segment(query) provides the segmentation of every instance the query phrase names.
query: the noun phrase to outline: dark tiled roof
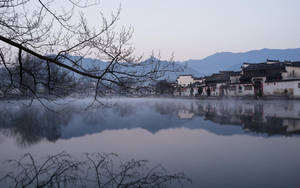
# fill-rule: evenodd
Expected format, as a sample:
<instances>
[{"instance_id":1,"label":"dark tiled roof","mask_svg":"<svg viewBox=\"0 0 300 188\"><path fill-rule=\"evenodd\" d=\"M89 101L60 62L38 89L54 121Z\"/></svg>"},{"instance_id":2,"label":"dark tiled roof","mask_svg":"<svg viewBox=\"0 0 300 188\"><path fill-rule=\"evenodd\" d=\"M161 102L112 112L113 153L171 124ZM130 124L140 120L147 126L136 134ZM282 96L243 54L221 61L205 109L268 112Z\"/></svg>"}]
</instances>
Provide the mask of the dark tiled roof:
<instances>
[{"instance_id":1,"label":"dark tiled roof","mask_svg":"<svg viewBox=\"0 0 300 188\"><path fill-rule=\"evenodd\" d=\"M220 74L225 74L229 76L239 76L241 73L241 71L220 71Z\"/></svg>"},{"instance_id":2,"label":"dark tiled roof","mask_svg":"<svg viewBox=\"0 0 300 188\"><path fill-rule=\"evenodd\" d=\"M259 72L253 72L244 74L240 77L240 81L243 83L250 83L252 78L255 77L266 77L266 81L278 81L282 79L282 77L281 72L272 71L274 72L272 72L271 71L263 73Z\"/></svg>"},{"instance_id":3,"label":"dark tiled roof","mask_svg":"<svg viewBox=\"0 0 300 188\"><path fill-rule=\"evenodd\" d=\"M229 80L229 75L225 74L217 73L218 74L214 74L207 78L206 81L207 82L218 83L225 82Z\"/></svg>"},{"instance_id":4,"label":"dark tiled roof","mask_svg":"<svg viewBox=\"0 0 300 188\"><path fill-rule=\"evenodd\" d=\"M248 64L248 66L243 68L243 70L244 74L241 76L240 81L244 83L249 83L253 77L266 77L266 81L274 81L281 80L282 78L281 73L286 71L285 67L286 67L284 62L278 62L276 63L272 63L270 64L266 63L252 64Z\"/></svg>"},{"instance_id":5,"label":"dark tiled roof","mask_svg":"<svg viewBox=\"0 0 300 188\"><path fill-rule=\"evenodd\" d=\"M278 62L279 63L281 61L277 60L267 59L267 62Z\"/></svg>"},{"instance_id":6,"label":"dark tiled roof","mask_svg":"<svg viewBox=\"0 0 300 188\"><path fill-rule=\"evenodd\" d=\"M266 63L253 64L249 64L248 66L243 68L243 70L244 72L251 71L268 70L272 70L285 71L285 63L279 62L281 63L274 63L270 64Z\"/></svg>"},{"instance_id":7,"label":"dark tiled roof","mask_svg":"<svg viewBox=\"0 0 300 188\"><path fill-rule=\"evenodd\" d=\"M266 81L269 82L274 81L278 81L282 80L282 76L281 74L282 72L286 72L286 68L287 66L300 67L300 61L293 61L295 62L288 61L284 61L282 62L278 60L273 60L267 59L267 62L259 63L246 63L242 66L243 74L241 72L229 71L220 71L219 73L213 74L210 76L203 77L205 80L207 84L211 84L229 82L230 80L230 76L241 76L240 78L240 82L243 83L251 83L251 79L254 77L266 77Z\"/></svg>"},{"instance_id":8,"label":"dark tiled roof","mask_svg":"<svg viewBox=\"0 0 300 188\"><path fill-rule=\"evenodd\" d=\"M287 66L300 67L300 61L290 62L286 61L285 64Z\"/></svg>"},{"instance_id":9,"label":"dark tiled roof","mask_svg":"<svg viewBox=\"0 0 300 188\"><path fill-rule=\"evenodd\" d=\"M207 77L206 78L206 82L209 83L220 83L229 82L230 80L230 76L238 76L242 73L241 72L229 71L221 71L218 73L212 74L211 76Z\"/></svg>"}]
</instances>

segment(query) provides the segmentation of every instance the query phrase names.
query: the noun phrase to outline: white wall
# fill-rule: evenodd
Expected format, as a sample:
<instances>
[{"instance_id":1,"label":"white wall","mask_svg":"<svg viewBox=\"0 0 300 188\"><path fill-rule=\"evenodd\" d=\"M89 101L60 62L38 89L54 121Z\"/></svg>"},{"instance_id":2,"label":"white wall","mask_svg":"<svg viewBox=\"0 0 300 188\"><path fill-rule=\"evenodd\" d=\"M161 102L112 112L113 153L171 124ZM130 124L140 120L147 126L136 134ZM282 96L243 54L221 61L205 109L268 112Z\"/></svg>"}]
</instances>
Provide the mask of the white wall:
<instances>
[{"instance_id":1,"label":"white wall","mask_svg":"<svg viewBox=\"0 0 300 188\"><path fill-rule=\"evenodd\" d=\"M238 87L239 85L238 84L234 84L233 86L233 84L228 87L230 88L227 88L227 95L230 96L237 96L238 94Z\"/></svg>"},{"instance_id":2,"label":"white wall","mask_svg":"<svg viewBox=\"0 0 300 188\"><path fill-rule=\"evenodd\" d=\"M283 126L286 126L287 128L287 132L293 132L300 131L300 120L287 119L283 121Z\"/></svg>"},{"instance_id":3,"label":"white wall","mask_svg":"<svg viewBox=\"0 0 300 188\"><path fill-rule=\"evenodd\" d=\"M215 87L209 87L210 89L210 96L218 96L217 93L217 88Z\"/></svg>"},{"instance_id":4,"label":"white wall","mask_svg":"<svg viewBox=\"0 0 300 188\"><path fill-rule=\"evenodd\" d=\"M242 96L253 96L254 94L254 86L253 88L252 84L241 84L242 89L242 93L239 94ZM251 90L246 90L245 87L247 86L251 86Z\"/></svg>"},{"instance_id":5,"label":"white wall","mask_svg":"<svg viewBox=\"0 0 300 188\"><path fill-rule=\"evenodd\" d=\"M300 67L298 67L286 66L286 70L287 72L282 73L283 80L290 79L300 78Z\"/></svg>"},{"instance_id":6,"label":"white wall","mask_svg":"<svg viewBox=\"0 0 300 188\"><path fill-rule=\"evenodd\" d=\"M300 97L300 88L298 88L298 84L300 84L300 81L283 81L281 82L272 82L264 83L263 87L264 93L265 96L269 96L273 95L276 96L280 96L285 95L285 90L289 91L287 92L288 96L295 97Z\"/></svg>"},{"instance_id":7,"label":"white wall","mask_svg":"<svg viewBox=\"0 0 300 188\"><path fill-rule=\"evenodd\" d=\"M194 83L194 80L192 76L188 75L186 76L179 76L177 79L178 86L179 85L185 87L189 85Z\"/></svg>"},{"instance_id":8,"label":"white wall","mask_svg":"<svg viewBox=\"0 0 300 188\"><path fill-rule=\"evenodd\" d=\"M181 88L181 96L190 96L191 92L191 88Z\"/></svg>"},{"instance_id":9,"label":"white wall","mask_svg":"<svg viewBox=\"0 0 300 188\"><path fill-rule=\"evenodd\" d=\"M254 94L254 87L252 86L251 90L246 90L245 87L250 85L252 84L234 84L236 85L230 85L233 86L237 87L234 89L236 90L231 90L228 88L227 90L228 96L253 96Z\"/></svg>"},{"instance_id":10,"label":"white wall","mask_svg":"<svg viewBox=\"0 0 300 188\"><path fill-rule=\"evenodd\" d=\"M175 96L180 96L180 92L177 90L175 90L173 94Z\"/></svg>"}]
</instances>

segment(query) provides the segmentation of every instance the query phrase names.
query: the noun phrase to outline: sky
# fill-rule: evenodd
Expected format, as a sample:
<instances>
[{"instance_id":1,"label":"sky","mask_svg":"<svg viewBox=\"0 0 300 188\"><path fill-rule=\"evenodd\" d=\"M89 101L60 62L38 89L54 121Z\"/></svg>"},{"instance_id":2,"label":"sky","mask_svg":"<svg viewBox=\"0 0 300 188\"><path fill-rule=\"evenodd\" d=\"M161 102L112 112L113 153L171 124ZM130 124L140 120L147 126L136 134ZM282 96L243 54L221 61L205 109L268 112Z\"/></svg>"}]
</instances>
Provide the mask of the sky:
<instances>
[{"instance_id":1,"label":"sky","mask_svg":"<svg viewBox=\"0 0 300 188\"><path fill-rule=\"evenodd\" d=\"M98 8L107 15L118 8L120 4L122 8L121 17L119 24L125 26L132 26L134 30L133 42L137 54L151 55L152 51L156 53L160 52L163 59L168 59L173 52L176 60L200 59L218 52L241 52L266 48L284 49L289 48L300 48L300 16L298 12L300 8L300 0L184 0L100 0L100 5ZM89 11L89 22L96 22L98 10Z\"/></svg>"}]
</instances>

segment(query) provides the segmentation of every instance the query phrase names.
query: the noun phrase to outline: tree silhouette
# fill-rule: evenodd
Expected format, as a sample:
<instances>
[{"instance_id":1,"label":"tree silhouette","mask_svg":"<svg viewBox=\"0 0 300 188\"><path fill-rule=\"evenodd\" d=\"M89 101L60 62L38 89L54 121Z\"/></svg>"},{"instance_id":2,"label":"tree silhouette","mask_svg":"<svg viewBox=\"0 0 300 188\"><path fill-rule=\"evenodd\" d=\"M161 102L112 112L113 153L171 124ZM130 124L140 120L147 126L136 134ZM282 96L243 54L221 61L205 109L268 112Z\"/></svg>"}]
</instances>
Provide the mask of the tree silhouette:
<instances>
[{"instance_id":1,"label":"tree silhouette","mask_svg":"<svg viewBox=\"0 0 300 188\"><path fill-rule=\"evenodd\" d=\"M184 174L178 173L168 174L166 170L161 166L159 165L153 168L148 168L146 160L136 160L124 161L120 160L119 156L113 153L101 153L85 154L85 160L79 161L74 160L71 156L65 152L47 157L42 162L34 158L34 156L28 153L23 156L20 160L12 160L8 161L13 170L5 175L0 181L5 181L6 185L17 187L62 187L97 187L101 188L110 187L120 187L124 188L137 187L164 187L169 184L179 183L181 186L185 182L192 182Z\"/></svg>"},{"instance_id":2,"label":"tree silhouette","mask_svg":"<svg viewBox=\"0 0 300 188\"><path fill-rule=\"evenodd\" d=\"M91 7L97 7L101 5L98 1L80 0L77 1L69 0L63 2L56 0L8 0L0 2L0 67L9 75L5 82L11 83L8 85L15 88L24 87L31 92L32 96L36 98L38 97L32 87L27 85L25 76L30 77L35 82L40 82L31 70L26 68L24 60L27 55L34 56L37 60L32 63L40 67L47 75L49 82L42 84L50 90L52 89L51 81L56 80L54 72L50 68L56 67L65 71L71 72L78 76L87 78L94 82L95 92L95 101L104 88L113 90L116 86L125 88L129 87L127 82L134 79L136 83L140 83L140 87L133 87L137 90L144 87L151 81L161 76L167 71L172 70L172 63L163 63L154 57L142 62L140 57L133 56L134 48L130 41L132 37L133 31L132 27L127 28L123 27L118 31L116 30L118 21L120 17L121 8L112 14L108 20L103 13L99 13L99 22L96 27L92 27L84 13ZM88 62L82 60L86 57L93 57L100 60ZM18 66L18 75L14 74L12 68ZM55 4L62 3L62 9L57 9ZM35 64L38 62L42 66Z\"/></svg>"}]
</instances>

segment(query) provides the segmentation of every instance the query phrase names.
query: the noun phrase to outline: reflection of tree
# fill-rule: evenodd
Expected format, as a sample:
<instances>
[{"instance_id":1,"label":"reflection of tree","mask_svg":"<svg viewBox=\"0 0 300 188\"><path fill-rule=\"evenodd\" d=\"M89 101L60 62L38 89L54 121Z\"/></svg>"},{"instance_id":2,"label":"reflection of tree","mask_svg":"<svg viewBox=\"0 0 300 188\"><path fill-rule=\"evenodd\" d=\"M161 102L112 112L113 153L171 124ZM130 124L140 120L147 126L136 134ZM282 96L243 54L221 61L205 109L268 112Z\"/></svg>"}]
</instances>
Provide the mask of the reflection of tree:
<instances>
[{"instance_id":1,"label":"reflection of tree","mask_svg":"<svg viewBox=\"0 0 300 188\"><path fill-rule=\"evenodd\" d=\"M175 183L192 182L182 173L178 173L168 174L162 166L157 166L153 168L149 168L145 160L132 160L124 162L115 154L96 153L94 154L86 154L86 159L81 161L74 160L69 154L64 152L50 156L42 162L40 160L36 160L31 154L26 154L19 160L13 160L9 161L13 170L1 179L10 186L21 187L85 187L121 187L125 188L134 187L163 187L171 183Z\"/></svg>"},{"instance_id":2,"label":"reflection of tree","mask_svg":"<svg viewBox=\"0 0 300 188\"><path fill-rule=\"evenodd\" d=\"M163 102L163 104L160 100L160 102L155 102L153 108L154 106L155 111L162 115L164 115L173 114L177 112L178 108L173 102Z\"/></svg>"},{"instance_id":3,"label":"reflection of tree","mask_svg":"<svg viewBox=\"0 0 300 188\"><path fill-rule=\"evenodd\" d=\"M122 117L124 117L132 115L136 113L136 108L137 108L134 104L126 103L128 104L124 104L120 103L122 104L115 104L117 105L113 106L113 110L114 112Z\"/></svg>"},{"instance_id":4,"label":"reflection of tree","mask_svg":"<svg viewBox=\"0 0 300 188\"><path fill-rule=\"evenodd\" d=\"M0 118L2 119L0 129L5 135L14 137L17 139L17 143L22 146L29 146L35 144L39 142L43 139L46 139L50 141L56 141L60 136L60 127L67 121L68 117L66 113L64 115L60 115L56 113L41 108L30 106L32 107L20 106L18 110L8 109L4 109L0 111Z\"/></svg>"}]
</instances>

